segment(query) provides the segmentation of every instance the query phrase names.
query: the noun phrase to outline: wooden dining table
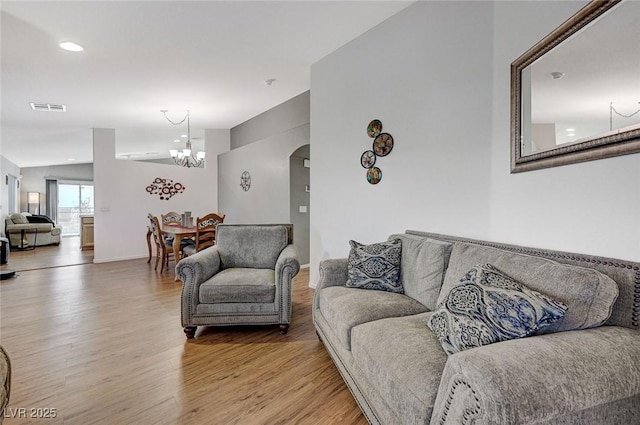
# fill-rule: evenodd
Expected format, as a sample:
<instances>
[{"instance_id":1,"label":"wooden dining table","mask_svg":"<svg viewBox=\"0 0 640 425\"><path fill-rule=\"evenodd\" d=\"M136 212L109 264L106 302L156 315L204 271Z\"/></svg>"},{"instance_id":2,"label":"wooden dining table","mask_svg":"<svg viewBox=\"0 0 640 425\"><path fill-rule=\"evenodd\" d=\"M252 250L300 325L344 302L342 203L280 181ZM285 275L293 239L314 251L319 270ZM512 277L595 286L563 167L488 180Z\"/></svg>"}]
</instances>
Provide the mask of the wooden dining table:
<instances>
[{"instance_id":1,"label":"wooden dining table","mask_svg":"<svg viewBox=\"0 0 640 425\"><path fill-rule=\"evenodd\" d=\"M175 263L177 264L180 258L181 242L182 239L196 237L196 226L183 226L179 224L173 223L166 223L161 225L160 229L163 235L169 236L173 236L173 243L172 245ZM177 275L176 278L177 281Z\"/></svg>"}]
</instances>

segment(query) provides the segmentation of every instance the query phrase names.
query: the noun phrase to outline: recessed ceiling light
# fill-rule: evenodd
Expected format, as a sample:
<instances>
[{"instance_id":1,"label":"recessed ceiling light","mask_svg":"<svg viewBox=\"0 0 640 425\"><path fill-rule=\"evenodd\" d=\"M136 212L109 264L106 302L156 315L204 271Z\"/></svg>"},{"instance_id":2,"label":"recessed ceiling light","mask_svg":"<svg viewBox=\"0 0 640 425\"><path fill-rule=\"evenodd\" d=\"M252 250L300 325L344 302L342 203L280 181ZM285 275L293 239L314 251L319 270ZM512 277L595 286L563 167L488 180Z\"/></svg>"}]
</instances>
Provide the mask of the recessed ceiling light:
<instances>
[{"instance_id":1,"label":"recessed ceiling light","mask_svg":"<svg viewBox=\"0 0 640 425\"><path fill-rule=\"evenodd\" d=\"M274 78L269 78L264 81L266 85L270 86L277 80Z\"/></svg>"},{"instance_id":2,"label":"recessed ceiling light","mask_svg":"<svg viewBox=\"0 0 640 425\"><path fill-rule=\"evenodd\" d=\"M63 42L58 45L62 48L62 49L73 52L80 52L84 50L85 49L81 46L75 43L71 42Z\"/></svg>"},{"instance_id":3,"label":"recessed ceiling light","mask_svg":"<svg viewBox=\"0 0 640 425\"><path fill-rule=\"evenodd\" d=\"M553 79L560 79L564 77L566 75L562 72L555 71L557 72L551 72L550 76L551 75Z\"/></svg>"},{"instance_id":4,"label":"recessed ceiling light","mask_svg":"<svg viewBox=\"0 0 640 425\"><path fill-rule=\"evenodd\" d=\"M185 134L181 135L182 138L186 138L189 137Z\"/></svg>"},{"instance_id":5,"label":"recessed ceiling light","mask_svg":"<svg viewBox=\"0 0 640 425\"><path fill-rule=\"evenodd\" d=\"M575 132L575 129L573 128L567 128L566 131L569 132Z\"/></svg>"},{"instance_id":6,"label":"recessed ceiling light","mask_svg":"<svg viewBox=\"0 0 640 425\"><path fill-rule=\"evenodd\" d=\"M182 141L178 139L176 139L175 138L174 143L179 143Z\"/></svg>"},{"instance_id":7,"label":"recessed ceiling light","mask_svg":"<svg viewBox=\"0 0 640 425\"><path fill-rule=\"evenodd\" d=\"M66 160L71 161L75 161L75 158L69 158Z\"/></svg>"}]
</instances>

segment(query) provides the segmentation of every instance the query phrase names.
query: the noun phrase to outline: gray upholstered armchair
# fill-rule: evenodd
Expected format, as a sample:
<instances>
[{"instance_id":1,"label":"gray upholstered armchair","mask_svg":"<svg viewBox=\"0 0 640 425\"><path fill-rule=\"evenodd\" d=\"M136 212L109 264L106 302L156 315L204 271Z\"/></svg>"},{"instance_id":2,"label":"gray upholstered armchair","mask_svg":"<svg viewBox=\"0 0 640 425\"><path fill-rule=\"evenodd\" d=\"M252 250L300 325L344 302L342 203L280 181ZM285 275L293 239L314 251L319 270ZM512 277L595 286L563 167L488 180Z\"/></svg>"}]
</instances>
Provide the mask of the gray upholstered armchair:
<instances>
[{"instance_id":1,"label":"gray upholstered armchair","mask_svg":"<svg viewBox=\"0 0 640 425\"><path fill-rule=\"evenodd\" d=\"M182 300L182 325L188 338L194 338L197 326L262 325L279 324L282 335L287 332L291 320L292 292L292 279L299 271L299 263L296 249L293 244L292 225L238 225L218 224L215 245L181 260L176 267L176 275L183 281Z\"/></svg>"}]
</instances>

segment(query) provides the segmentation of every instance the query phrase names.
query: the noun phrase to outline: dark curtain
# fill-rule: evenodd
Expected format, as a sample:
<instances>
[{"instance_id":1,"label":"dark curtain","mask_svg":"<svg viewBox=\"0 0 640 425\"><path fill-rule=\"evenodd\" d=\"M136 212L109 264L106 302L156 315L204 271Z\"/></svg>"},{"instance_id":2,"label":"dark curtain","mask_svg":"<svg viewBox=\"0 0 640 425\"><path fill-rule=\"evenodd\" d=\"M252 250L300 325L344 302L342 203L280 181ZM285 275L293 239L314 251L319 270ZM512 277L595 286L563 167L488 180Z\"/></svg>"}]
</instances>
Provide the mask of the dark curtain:
<instances>
[{"instance_id":1,"label":"dark curtain","mask_svg":"<svg viewBox=\"0 0 640 425\"><path fill-rule=\"evenodd\" d=\"M45 190L46 200L46 215L51 218L55 222L57 222L58 191L58 184L57 180L53 179L46 179L46 186Z\"/></svg>"}]
</instances>

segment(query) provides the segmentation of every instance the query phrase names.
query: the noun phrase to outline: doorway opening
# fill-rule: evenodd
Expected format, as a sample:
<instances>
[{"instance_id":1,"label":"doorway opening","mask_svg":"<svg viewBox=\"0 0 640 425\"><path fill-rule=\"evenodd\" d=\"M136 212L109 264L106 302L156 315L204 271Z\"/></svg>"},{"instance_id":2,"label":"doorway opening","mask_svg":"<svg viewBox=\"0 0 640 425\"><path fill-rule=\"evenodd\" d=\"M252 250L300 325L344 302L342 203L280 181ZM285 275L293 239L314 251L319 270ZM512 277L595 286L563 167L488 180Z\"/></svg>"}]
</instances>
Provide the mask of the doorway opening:
<instances>
[{"instance_id":1,"label":"doorway opening","mask_svg":"<svg viewBox=\"0 0 640 425\"><path fill-rule=\"evenodd\" d=\"M290 221L293 225L294 231L294 243L298 251L299 260L301 265L309 265L310 235L310 221L309 217L310 199L310 144L299 147L290 157Z\"/></svg>"},{"instance_id":2,"label":"doorway opening","mask_svg":"<svg viewBox=\"0 0 640 425\"><path fill-rule=\"evenodd\" d=\"M57 221L62 228L62 236L75 236L80 235L80 215L93 215L94 211L94 188L92 183L64 183L58 182L58 196Z\"/></svg>"}]
</instances>

